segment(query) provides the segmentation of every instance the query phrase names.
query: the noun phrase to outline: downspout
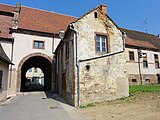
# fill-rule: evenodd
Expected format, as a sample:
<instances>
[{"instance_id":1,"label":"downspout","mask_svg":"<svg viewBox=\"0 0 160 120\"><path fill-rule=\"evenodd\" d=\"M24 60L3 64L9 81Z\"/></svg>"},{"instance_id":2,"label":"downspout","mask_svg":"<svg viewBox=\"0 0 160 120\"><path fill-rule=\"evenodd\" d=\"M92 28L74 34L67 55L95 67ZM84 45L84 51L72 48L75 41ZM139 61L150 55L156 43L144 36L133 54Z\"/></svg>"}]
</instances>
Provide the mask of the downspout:
<instances>
[{"instance_id":1,"label":"downspout","mask_svg":"<svg viewBox=\"0 0 160 120\"><path fill-rule=\"evenodd\" d=\"M11 88L12 76L12 64L11 64L10 71L10 75L9 84L9 88ZM12 39L12 44L11 57L11 63L14 63L13 62L13 49L14 39Z\"/></svg>"},{"instance_id":2,"label":"downspout","mask_svg":"<svg viewBox=\"0 0 160 120\"><path fill-rule=\"evenodd\" d=\"M54 68L55 68L55 70L53 70L53 64L52 64L52 71L56 71L54 72L55 76L53 75L53 72L52 72L52 76L54 76L54 78L52 77L55 81L54 81L55 83L54 83L54 86L51 87L54 87L54 93L58 93L58 90L57 90L57 85L56 85L57 84L57 81L56 80L58 80L56 79L57 78L57 67L56 67L57 59L56 59L56 55L54 50L54 38L55 38L55 35L53 34L53 37L52 38L53 38L53 40L52 40L52 54L53 54L53 61L52 62L54 61ZM53 82L53 81L52 81ZM52 84L53 84L53 83Z\"/></svg>"},{"instance_id":3,"label":"downspout","mask_svg":"<svg viewBox=\"0 0 160 120\"><path fill-rule=\"evenodd\" d=\"M73 28L73 24L70 24L70 29L75 32L76 36L75 37L75 42L76 46L75 44L76 48L76 60L77 74L77 85L78 83L77 90L77 95L78 93L77 99L77 103L79 107L80 105L80 66L78 58L78 42L77 44L78 40L77 42L78 36L78 31Z\"/></svg>"}]
</instances>

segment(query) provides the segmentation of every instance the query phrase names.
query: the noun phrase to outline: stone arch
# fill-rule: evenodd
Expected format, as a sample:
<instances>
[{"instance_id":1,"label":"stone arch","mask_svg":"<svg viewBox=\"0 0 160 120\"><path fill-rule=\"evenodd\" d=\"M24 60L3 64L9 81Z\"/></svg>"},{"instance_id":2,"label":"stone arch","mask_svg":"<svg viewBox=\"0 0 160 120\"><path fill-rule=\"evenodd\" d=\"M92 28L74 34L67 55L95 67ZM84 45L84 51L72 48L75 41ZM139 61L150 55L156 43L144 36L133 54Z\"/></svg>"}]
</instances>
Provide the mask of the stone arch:
<instances>
[{"instance_id":1,"label":"stone arch","mask_svg":"<svg viewBox=\"0 0 160 120\"><path fill-rule=\"evenodd\" d=\"M38 52L34 53L32 53L28 55L23 58L22 59L19 63L17 73L17 84L16 91L19 92L20 92L21 86L21 69L24 63L29 59L33 57L42 57L46 59L51 63L52 63L52 58L45 54Z\"/></svg>"}]
</instances>

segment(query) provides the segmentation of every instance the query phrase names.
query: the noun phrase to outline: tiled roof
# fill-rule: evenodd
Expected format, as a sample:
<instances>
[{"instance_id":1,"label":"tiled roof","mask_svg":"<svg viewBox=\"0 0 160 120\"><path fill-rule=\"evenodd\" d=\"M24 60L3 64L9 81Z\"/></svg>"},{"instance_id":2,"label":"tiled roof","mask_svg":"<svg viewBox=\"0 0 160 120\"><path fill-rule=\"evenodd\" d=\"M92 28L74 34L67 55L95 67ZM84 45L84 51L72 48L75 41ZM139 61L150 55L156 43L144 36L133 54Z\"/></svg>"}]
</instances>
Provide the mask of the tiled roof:
<instances>
[{"instance_id":1,"label":"tiled roof","mask_svg":"<svg viewBox=\"0 0 160 120\"><path fill-rule=\"evenodd\" d=\"M154 48L160 49L160 40L157 36L150 34L137 31L125 29L123 28L120 29L125 32L126 32L126 34L129 39L126 39L126 44L136 46L140 45L139 46L141 47L152 48L156 47Z\"/></svg>"},{"instance_id":2,"label":"tiled roof","mask_svg":"<svg viewBox=\"0 0 160 120\"><path fill-rule=\"evenodd\" d=\"M12 34L11 36L9 28L13 27L12 26L12 17L11 16L3 15L0 14L0 38L12 38Z\"/></svg>"},{"instance_id":3,"label":"tiled roof","mask_svg":"<svg viewBox=\"0 0 160 120\"><path fill-rule=\"evenodd\" d=\"M60 30L63 29L61 30L66 30L67 26L72 22L76 20L77 18L60 14L59 14L52 12L45 11L32 8L30 8L22 6L21 9L21 11L19 21L19 28L30 30L45 32L50 33L59 33Z\"/></svg>"},{"instance_id":4,"label":"tiled roof","mask_svg":"<svg viewBox=\"0 0 160 120\"><path fill-rule=\"evenodd\" d=\"M8 57L5 53L0 43L0 60L1 60L9 64L12 64L9 58Z\"/></svg>"},{"instance_id":5,"label":"tiled roof","mask_svg":"<svg viewBox=\"0 0 160 120\"><path fill-rule=\"evenodd\" d=\"M148 48L155 49L159 49L156 47L152 44L147 41L143 41L132 39L128 37L126 37L126 45L134 46L139 47Z\"/></svg>"},{"instance_id":6,"label":"tiled roof","mask_svg":"<svg viewBox=\"0 0 160 120\"><path fill-rule=\"evenodd\" d=\"M0 11L7 12L13 12L15 8L16 7L8 5L2 4L0 4Z\"/></svg>"}]
</instances>

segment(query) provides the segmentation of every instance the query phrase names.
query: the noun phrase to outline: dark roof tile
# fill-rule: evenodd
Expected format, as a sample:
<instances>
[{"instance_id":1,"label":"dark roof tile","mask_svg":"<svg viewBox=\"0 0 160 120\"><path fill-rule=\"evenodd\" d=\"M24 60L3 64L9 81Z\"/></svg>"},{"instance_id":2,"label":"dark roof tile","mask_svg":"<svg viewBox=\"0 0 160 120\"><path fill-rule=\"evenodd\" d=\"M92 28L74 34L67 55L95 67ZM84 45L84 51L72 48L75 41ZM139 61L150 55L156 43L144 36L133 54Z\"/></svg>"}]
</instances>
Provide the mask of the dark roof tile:
<instances>
[{"instance_id":1,"label":"dark roof tile","mask_svg":"<svg viewBox=\"0 0 160 120\"><path fill-rule=\"evenodd\" d=\"M130 42L126 42L128 44L131 42L132 39L132 41L138 40L136 41L141 41L142 42L141 45L142 47L146 46L147 47L149 45L151 48L151 44L150 46L149 44L147 46L142 44L142 43L146 44L149 43L152 44L152 47L154 46L159 49L160 49L160 40L157 36L150 34L137 31L125 29L123 28L120 29L125 32L126 32L127 37L131 39L128 41L130 41Z\"/></svg>"}]
</instances>

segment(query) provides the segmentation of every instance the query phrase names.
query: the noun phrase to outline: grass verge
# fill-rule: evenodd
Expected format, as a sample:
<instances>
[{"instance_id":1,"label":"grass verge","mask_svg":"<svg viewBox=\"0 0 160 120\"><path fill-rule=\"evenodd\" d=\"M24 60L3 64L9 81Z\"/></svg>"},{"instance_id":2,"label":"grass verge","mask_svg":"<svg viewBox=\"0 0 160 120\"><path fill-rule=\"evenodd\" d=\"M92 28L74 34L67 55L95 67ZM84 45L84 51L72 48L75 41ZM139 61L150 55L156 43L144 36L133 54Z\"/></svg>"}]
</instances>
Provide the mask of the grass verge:
<instances>
[{"instance_id":1,"label":"grass verge","mask_svg":"<svg viewBox=\"0 0 160 120\"><path fill-rule=\"evenodd\" d=\"M97 106L95 104L91 103L90 103L86 105L82 105L78 108L87 108Z\"/></svg>"},{"instance_id":2,"label":"grass verge","mask_svg":"<svg viewBox=\"0 0 160 120\"><path fill-rule=\"evenodd\" d=\"M133 93L142 92L148 92L155 93L160 92L160 85L137 85L133 86L130 86L129 89L129 93Z\"/></svg>"}]
</instances>

